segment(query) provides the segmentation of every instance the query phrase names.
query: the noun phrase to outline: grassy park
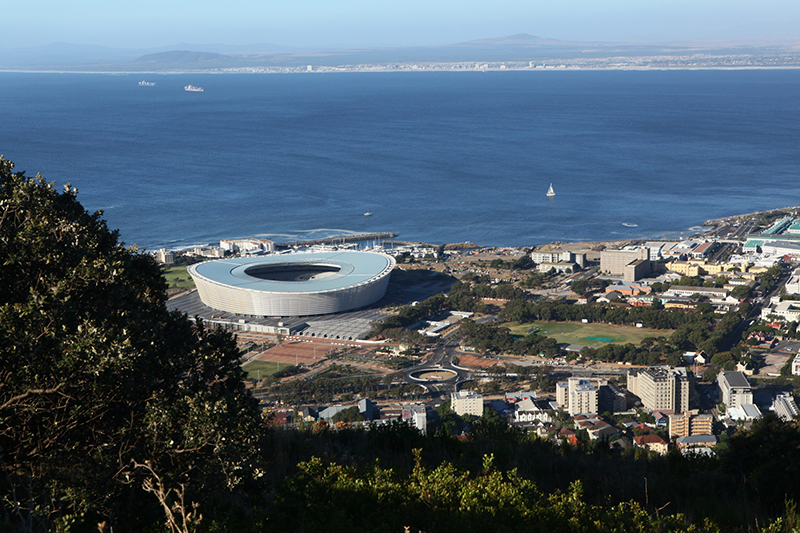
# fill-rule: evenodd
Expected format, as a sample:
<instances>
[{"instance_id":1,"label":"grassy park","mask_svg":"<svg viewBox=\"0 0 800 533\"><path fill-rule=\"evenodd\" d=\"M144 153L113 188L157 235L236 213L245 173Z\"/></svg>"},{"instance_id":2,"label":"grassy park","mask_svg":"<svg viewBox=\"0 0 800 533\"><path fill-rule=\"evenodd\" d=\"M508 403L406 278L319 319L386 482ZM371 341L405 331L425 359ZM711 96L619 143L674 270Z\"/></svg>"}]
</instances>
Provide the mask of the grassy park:
<instances>
[{"instance_id":1,"label":"grassy park","mask_svg":"<svg viewBox=\"0 0 800 533\"><path fill-rule=\"evenodd\" d=\"M637 345L645 338L650 337L669 336L673 330L661 330L597 323L559 322L533 322L524 324L512 323L505 324L514 335L526 335L533 332L537 332L545 336L554 338L558 343L565 343L585 345L598 348L608 343L621 344L629 343Z\"/></svg>"},{"instance_id":2,"label":"grassy park","mask_svg":"<svg viewBox=\"0 0 800 533\"><path fill-rule=\"evenodd\" d=\"M168 289L191 289L195 287L195 285L190 275L188 274L186 266L172 266L174 267L163 268L163 274L168 284Z\"/></svg>"}]
</instances>

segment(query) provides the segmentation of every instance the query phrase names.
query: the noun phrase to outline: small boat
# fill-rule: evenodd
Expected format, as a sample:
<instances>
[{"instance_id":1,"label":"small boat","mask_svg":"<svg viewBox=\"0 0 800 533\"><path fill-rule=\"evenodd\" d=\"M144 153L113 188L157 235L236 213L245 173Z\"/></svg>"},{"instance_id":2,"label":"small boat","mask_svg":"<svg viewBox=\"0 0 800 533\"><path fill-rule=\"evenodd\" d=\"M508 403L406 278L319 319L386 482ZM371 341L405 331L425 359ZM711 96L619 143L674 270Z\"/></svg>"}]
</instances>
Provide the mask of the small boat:
<instances>
[{"instance_id":1,"label":"small boat","mask_svg":"<svg viewBox=\"0 0 800 533\"><path fill-rule=\"evenodd\" d=\"M547 197L554 197L555 195L554 189L553 188L552 183L551 183L548 190L546 194Z\"/></svg>"},{"instance_id":2,"label":"small boat","mask_svg":"<svg viewBox=\"0 0 800 533\"><path fill-rule=\"evenodd\" d=\"M190 85L185 86L185 91L194 92L204 92L204 88L200 87L194 86L190 84Z\"/></svg>"},{"instance_id":3,"label":"small boat","mask_svg":"<svg viewBox=\"0 0 800 533\"><path fill-rule=\"evenodd\" d=\"M374 214L371 212L366 212L365 211L364 216L371 216Z\"/></svg>"},{"instance_id":4,"label":"small boat","mask_svg":"<svg viewBox=\"0 0 800 533\"><path fill-rule=\"evenodd\" d=\"M141 86L155 86L156 84L156 82L150 82L143 80L138 83Z\"/></svg>"},{"instance_id":5,"label":"small boat","mask_svg":"<svg viewBox=\"0 0 800 533\"><path fill-rule=\"evenodd\" d=\"M622 225L628 227L638 227L638 224L633 223L623 222Z\"/></svg>"}]
</instances>

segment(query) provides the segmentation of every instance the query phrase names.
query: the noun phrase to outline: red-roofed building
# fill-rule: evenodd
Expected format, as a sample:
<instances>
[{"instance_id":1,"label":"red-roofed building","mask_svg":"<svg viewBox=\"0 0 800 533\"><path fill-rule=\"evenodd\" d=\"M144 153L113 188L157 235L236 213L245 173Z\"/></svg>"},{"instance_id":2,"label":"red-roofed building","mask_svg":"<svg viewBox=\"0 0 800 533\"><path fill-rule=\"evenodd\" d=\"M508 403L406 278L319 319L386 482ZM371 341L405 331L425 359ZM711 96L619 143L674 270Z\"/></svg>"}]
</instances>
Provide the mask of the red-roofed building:
<instances>
[{"instance_id":1,"label":"red-roofed building","mask_svg":"<svg viewBox=\"0 0 800 533\"><path fill-rule=\"evenodd\" d=\"M668 443L658 435L652 434L651 434L634 437L634 444L636 447L643 448L653 451L663 455L667 453L668 449Z\"/></svg>"},{"instance_id":2,"label":"red-roofed building","mask_svg":"<svg viewBox=\"0 0 800 533\"><path fill-rule=\"evenodd\" d=\"M567 440L567 442L574 446L578 444L578 440L574 431L568 428L562 428L557 435L559 439L563 438Z\"/></svg>"}]
</instances>

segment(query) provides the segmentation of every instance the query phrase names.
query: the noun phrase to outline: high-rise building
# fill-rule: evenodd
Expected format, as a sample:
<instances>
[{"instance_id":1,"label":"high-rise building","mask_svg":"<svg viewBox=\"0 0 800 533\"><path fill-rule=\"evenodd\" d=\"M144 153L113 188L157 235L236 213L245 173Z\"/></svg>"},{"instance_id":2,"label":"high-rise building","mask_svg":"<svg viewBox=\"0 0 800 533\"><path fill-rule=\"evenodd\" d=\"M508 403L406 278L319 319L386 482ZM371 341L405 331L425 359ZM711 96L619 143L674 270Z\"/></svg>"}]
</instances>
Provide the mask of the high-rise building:
<instances>
[{"instance_id":1,"label":"high-rise building","mask_svg":"<svg viewBox=\"0 0 800 533\"><path fill-rule=\"evenodd\" d=\"M601 252L600 267L600 271L615 276L623 276L626 281L636 281L649 274L650 270L650 252L648 248L633 248L635 249L613 250L605 250Z\"/></svg>"},{"instance_id":2,"label":"high-rise building","mask_svg":"<svg viewBox=\"0 0 800 533\"><path fill-rule=\"evenodd\" d=\"M791 393L787 392L777 394L772 406L774 411L782 420L787 421L796 420L800 415L800 411L797 406Z\"/></svg>"},{"instance_id":3,"label":"high-rise building","mask_svg":"<svg viewBox=\"0 0 800 533\"><path fill-rule=\"evenodd\" d=\"M691 385L691 376L684 367L678 367L660 366L630 371L627 377L629 391L640 398L644 406L652 411L657 410L667 413L680 413L688 411Z\"/></svg>"},{"instance_id":4,"label":"high-rise building","mask_svg":"<svg viewBox=\"0 0 800 533\"><path fill-rule=\"evenodd\" d=\"M598 393L597 389L589 379L573 377L564 382L557 383L556 391L556 402L572 416L580 414L598 414Z\"/></svg>"},{"instance_id":5,"label":"high-rise building","mask_svg":"<svg viewBox=\"0 0 800 533\"><path fill-rule=\"evenodd\" d=\"M458 391L451 394L451 409L456 415L463 416L467 414L477 416L482 416L483 412L483 399L481 395L470 391Z\"/></svg>"},{"instance_id":6,"label":"high-rise building","mask_svg":"<svg viewBox=\"0 0 800 533\"><path fill-rule=\"evenodd\" d=\"M597 378L588 379L576 377L556 384L556 402L573 416L580 414L595 414L607 411L614 413L626 410L626 395L614 385L605 379Z\"/></svg>"},{"instance_id":7,"label":"high-rise building","mask_svg":"<svg viewBox=\"0 0 800 533\"><path fill-rule=\"evenodd\" d=\"M738 408L744 405L753 404L753 396L751 387L743 372L723 371L718 374L718 385L721 395L721 400L728 410Z\"/></svg>"},{"instance_id":8,"label":"high-rise building","mask_svg":"<svg viewBox=\"0 0 800 533\"><path fill-rule=\"evenodd\" d=\"M696 435L712 435L713 416L709 414L700 414L699 410L695 409L679 414L669 415L669 437L684 437Z\"/></svg>"},{"instance_id":9,"label":"high-rise building","mask_svg":"<svg viewBox=\"0 0 800 533\"><path fill-rule=\"evenodd\" d=\"M157 262L168 265L174 263L176 256L175 252L173 251L162 248L153 253Z\"/></svg>"}]
</instances>

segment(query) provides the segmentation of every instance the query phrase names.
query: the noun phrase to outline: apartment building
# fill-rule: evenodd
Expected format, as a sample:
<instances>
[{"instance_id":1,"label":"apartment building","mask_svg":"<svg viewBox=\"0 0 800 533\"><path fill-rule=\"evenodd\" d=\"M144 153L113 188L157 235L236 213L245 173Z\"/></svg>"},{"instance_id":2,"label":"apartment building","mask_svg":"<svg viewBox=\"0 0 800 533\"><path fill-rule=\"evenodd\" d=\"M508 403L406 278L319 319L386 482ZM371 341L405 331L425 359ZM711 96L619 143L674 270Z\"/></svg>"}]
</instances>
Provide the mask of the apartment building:
<instances>
[{"instance_id":1,"label":"apartment building","mask_svg":"<svg viewBox=\"0 0 800 533\"><path fill-rule=\"evenodd\" d=\"M660 366L643 369L633 370L628 373L628 390L633 394L639 397L646 408L652 411L657 410L670 414L687 412L689 404L690 390L692 385L691 377L685 368L679 367Z\"/></svg>"},{"instance_id":2,"label":"apartment building","mask_svg":"<svg viewBox=\"0 0 800 533\"><path fill-rule=\"evenodd\" d=\"M572 377L565 382L558 382L556 389L556 400L560 407L565 408L571 416L575 416L579 414L594 414L598 413L598 403L599 401L598 390L590 380L583 378Z\"/></svg>"},{"instance_id":3,"label":"apartment building","mask_svg":"<svg viewBox=\"0 0 800 533\"><path fill-rule=\"evenodd\" d=\"M717 379L722 403L730 410L746 405L753 404L753 396L751 387L743 372L737 372L729 371L727 372L720 372Z\"/></svg>"},{"instance_id":4,"label":"apartment building","mask_svg":"<svg viewBox=\"0 0 800 533\"><path fill-rule=\"evenodd\" d=\"M695 409L679 414L669 415L669 434L670 438L679 437L677 438L698 435L712 435L713 416L709 414L700 414L699 410Z\"/></svg>"},{"instance_id":5,"label":"apartment building","mask_svg":"<svg viewBox=\"0 0 800 533\"><path fill-rule=\"evenodd\" d=\"M460 416L468 415L481 416L483 413L483 399L481 395L470 391L458 391L451 394L450 400L451 402L451 410L456 414Z\"/></svg>"}]
</instances>

